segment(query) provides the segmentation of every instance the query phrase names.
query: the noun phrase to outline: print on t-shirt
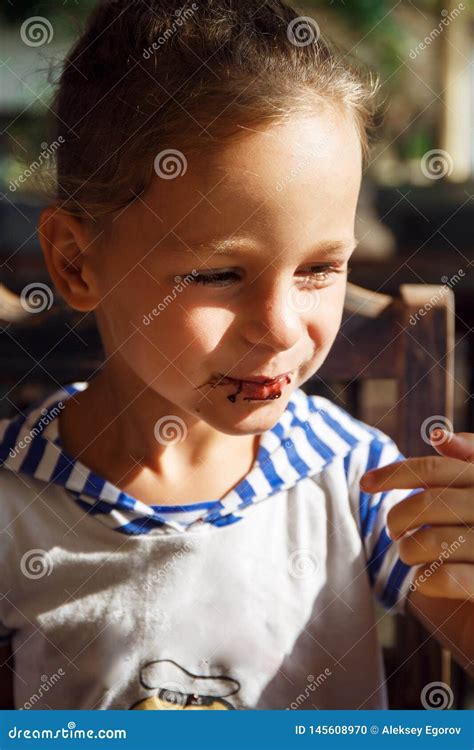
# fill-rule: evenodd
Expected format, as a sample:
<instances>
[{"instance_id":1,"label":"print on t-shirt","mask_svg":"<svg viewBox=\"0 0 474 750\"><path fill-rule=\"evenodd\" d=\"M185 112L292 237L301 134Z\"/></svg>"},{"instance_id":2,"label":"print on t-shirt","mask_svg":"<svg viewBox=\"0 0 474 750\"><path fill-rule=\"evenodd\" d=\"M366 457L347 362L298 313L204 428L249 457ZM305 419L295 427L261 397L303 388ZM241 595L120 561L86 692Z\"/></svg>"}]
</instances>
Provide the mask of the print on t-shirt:
<instances>
[{"instance_id":1,"label":"print on t-shirt","mask_svg":"<svg viewBox=\"0 0 474 750\"><path fill-rule=\"evenodd\" d=\"M176 710L180 709L199 710L230 710L235 708L226 698L236 694L241 689L238 681L228 676L201 676L193 674L172 660L159 660L146 664L140 671L140 683L145 689L155 691L153 696L137 701L131 708L137 710Z\"/></svg>"}]
</instances>

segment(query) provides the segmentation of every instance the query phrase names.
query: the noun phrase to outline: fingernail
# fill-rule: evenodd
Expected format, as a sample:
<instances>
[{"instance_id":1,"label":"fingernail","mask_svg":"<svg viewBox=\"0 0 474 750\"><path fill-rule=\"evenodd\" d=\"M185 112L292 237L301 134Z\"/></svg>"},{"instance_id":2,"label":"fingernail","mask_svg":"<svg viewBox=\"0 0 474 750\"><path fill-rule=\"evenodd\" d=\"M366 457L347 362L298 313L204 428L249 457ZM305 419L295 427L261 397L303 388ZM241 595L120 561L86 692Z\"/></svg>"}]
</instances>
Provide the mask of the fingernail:
<instances>
[{"instance_id":1,"label":"fingernail","mask_svg":"<svg viewBox=\"0 0 474 750\"><path fill-rule=\"evenodd\" d=\"M430 434L430 440L436 445L442 445L446 443L450 442L454 435L455 434L447 429L443 428L435 428Z\"/></svg>"},{"instance_id":2,"label":"fingernail","mask_svg":"<svg viewBox=\"0 0 474 750\"><path fill-rule=\"evenodd\" d=\"M368 489L373 486L374 482L374 476L369 473L362 477L360 481L360 485L363 486L364 489Z\"/></svg>"}]
</instances>

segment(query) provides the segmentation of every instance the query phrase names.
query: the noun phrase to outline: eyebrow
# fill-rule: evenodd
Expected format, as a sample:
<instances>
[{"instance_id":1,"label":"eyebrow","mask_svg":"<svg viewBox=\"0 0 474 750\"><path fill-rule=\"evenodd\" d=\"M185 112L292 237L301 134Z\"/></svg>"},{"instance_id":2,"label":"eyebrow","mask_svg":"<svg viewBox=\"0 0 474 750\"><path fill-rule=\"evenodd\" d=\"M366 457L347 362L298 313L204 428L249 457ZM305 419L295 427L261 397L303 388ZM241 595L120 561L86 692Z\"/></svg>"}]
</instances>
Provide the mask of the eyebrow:
<instances>
[{"instance_id":1,"label":"eyebrow","mask_svg":"<svg viewBox=\"0 0 474 750\"><path fill-rule=\"evenodd\" d=\"M163 250L168 250L173 253L198 254L206 252L219 255L231 255L241 250L243 246L249 246L255 244L247 240L243 239L231 238L220 240L211 240L204 242L195 243L182 241L178 236L179 243L172 240L164 242ZM355 238L347 240L330 240L322 241L308 250L323 258L328 256L344 258L346 253L355 250L359 243L359 239Z\"/></svg>"}]
</instances>

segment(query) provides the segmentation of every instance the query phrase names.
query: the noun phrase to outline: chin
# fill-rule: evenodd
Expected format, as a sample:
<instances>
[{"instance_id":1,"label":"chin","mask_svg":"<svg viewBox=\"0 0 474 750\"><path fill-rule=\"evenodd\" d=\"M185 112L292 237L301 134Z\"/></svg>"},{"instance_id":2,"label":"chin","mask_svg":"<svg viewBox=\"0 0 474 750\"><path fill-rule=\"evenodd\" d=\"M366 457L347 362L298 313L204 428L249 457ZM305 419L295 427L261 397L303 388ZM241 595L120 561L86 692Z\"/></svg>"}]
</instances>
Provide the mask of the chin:
<instances>
[{"instance_id":1,"label":"chin","mask_svg":"<svg viewBox=\"0 0 474 750\"><path fill-rule=\"evenodd\" d=\"M262 401L251 401L232 404L228 402L230 409L225 405L225 413L221 413L221 419L216 423L214 411L212 420L205 419L205 415L201 415L207 422L217 430L225 434L237 436L256 434L261 434L274 426L285 410L288 403L290 392L277 399Z\"/></svg>"}]
</instances>

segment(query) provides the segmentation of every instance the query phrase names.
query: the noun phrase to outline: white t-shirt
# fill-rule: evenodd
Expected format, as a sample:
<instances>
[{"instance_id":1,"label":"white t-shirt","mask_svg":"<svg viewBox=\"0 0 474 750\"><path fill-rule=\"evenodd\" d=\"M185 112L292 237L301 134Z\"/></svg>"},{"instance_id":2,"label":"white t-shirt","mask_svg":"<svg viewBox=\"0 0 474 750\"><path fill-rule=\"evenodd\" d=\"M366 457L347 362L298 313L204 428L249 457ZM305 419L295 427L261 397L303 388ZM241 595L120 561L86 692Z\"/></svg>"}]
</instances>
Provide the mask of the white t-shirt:
<instances>
[{"instance_id":1,"label":"white t-shirt","mask_svg":"<svg viewBox=\"0 0 474 750\"><path fill-rule=\"evenodd\" d=\"M413 492L404 489L369 495L360 490L358 480L366 470L404 459L389 436L357 420L325 398L295 390L280 421L262 436L257 461L244 479L221 500L176 507L149 506L127 495L66 453L58 436L57 417L66 399L89 383L75 383L60 389L15 418L0 422L0 637L12 640L15 661L14 696L16 708L55 709L203 708L310 709L378 709L387 707L381 648L377 639L374 595L390 613L404 612L407 590L415 571L398 558L398 544L389 539L385 526L388 508Z\"/></svg>"}]
</instances>

